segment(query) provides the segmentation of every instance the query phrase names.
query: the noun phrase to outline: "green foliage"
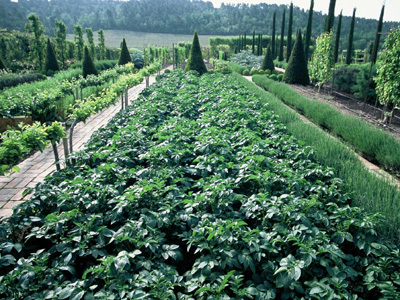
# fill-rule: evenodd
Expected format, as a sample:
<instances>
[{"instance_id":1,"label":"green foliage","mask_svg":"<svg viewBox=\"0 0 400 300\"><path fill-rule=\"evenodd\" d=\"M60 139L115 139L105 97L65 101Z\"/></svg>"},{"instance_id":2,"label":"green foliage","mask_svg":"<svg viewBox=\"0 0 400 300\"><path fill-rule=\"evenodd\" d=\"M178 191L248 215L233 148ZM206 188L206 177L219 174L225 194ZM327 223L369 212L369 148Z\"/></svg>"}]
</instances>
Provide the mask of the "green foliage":
<instances>
[{"instance_id":1,"label":"green foliage","mask_svg":"<svg viewBox=\"0 0 400 300\"><path fill-rule=\"evenodd\" d=\"M272 59L275 59L276 57L276 23L276 10L275 8L273 15L273 22L272 26L271 41Z\"/></svg>"},{"instance_id":2,"label":"green foliage","mask_svg":"<svg viewBox=\"0 0 400 300\"><path fill-rule=\"evenodd\" d=\"M329 34L332 30L333 31L334 22L335 14L335 10L336 0L330 0L328 14L325 21L325 28L324 32Z\"/></svg>"},{"instance_id":3,"label":"green foliage","mask_svg":"<svg viewBox=\"0 0 400 300\"><path fill-rule=\"evenodd\" d=\"M127 46L126 43L125 38L123 38L121 50L119 59L118 64L119 65L123 65L128 63L132 63L132 59Z\"/></svg>"},{"instance_id":4,"label":"green foliage","mask_svg":"<svg viewBox=\"0 0 400 300\"><path fill-rule=\"evenodd\" d=\"M283 10L282 20L281 31L280 45L279 52L279 61L283 61L284 59L284 41L285 23L285 18L286 10L284 7Z\"/></svg>"},{"instance_id":5,"label":"green foliage","mask_svg":"<svg viewBox=\"0 0 400 300\"><path fill-rule=\"evenodd\" d=\"M41 37L44 31L44 27L38 16L34 13L30 13L27 18L28 22L25 26L25 30L29 33L33 33L34 36L32 42L32 59L35 63L38 70L42 70L43 60L44 60L43 53L44 53L43 48L44 48L43 43L41 39Z\"/></svg>"},{"instance_id":6,"label":"green foliage","mask_svg":"<svg viewBox=\"0 0 400 300\"><path fill-rule=\"evenodd\" d=\"M347 52L346 57L346 63L347 65L351 64L354 50L354 34L355 20L356 8L354 8L351 22L349 35Z\"/></svg>"},{"instance_id":7,"label":"green foliage","mask_svg":"<svg viewBox=\"0 0 400 300\"><path fill-rule=\"evenodd\" d=\"M66 43L67 29L65 24L61 21L56 20L55 23L55 33L57 46L59 54L59 57L63 67L64 67L66 54Z\"/></svg>"},{"instance_id":8,"label":"green foliage","mask_svg":"<svg viewBox=\"0 0 400 300\"><path fill-rule=\"evenodd\" d=\"M85 49L83 34L83 29L81 25L74 25L74 34L75 54L75 58L80 61L81 60L83 59L84 53L84 47Z\"/></svg>"},{"instance_id":9,"label":"green foliage","mask_svg":"<svg viewBox=\"0 0 400 300\"><path fill-rule=\"evenodd\" d=\"M292 52L292 43L293 25L293 2L291 2L289 9L289 21L288 28L287 43L286 60L288 63Z\"/></svg>"},{"instance_id":10,"label":"green foliage","mask_svg":"<svg viewBox=\"0 0 400 300\"><path fill-rule=\"evenodd\" d=\"M98 33L98 42L99 54L99 58L100 60L104 60L106 57L106 51L105 38L103 30L99 30Z\"/></svg>"},{"instance_id":11,"label":"green foliage","mask_svg":"<svg viewBox=\"0 0 400 300\"><path fill-rule=\"evenodd\" d=\"M293 84L299 84L306 85L310 84L310 80L307 66L307 62L304 56L304 49L303 47L301 31L298 29L296 40L284 75L283 80L288 83Z\"/></svg>"},{"instance_id":12,"label":"green foliage","mask_svg":"<svg viewBox=\"0 0 400 300\"><path fill-rule=\"evenodd\" d=\"M338 62L338 58L340 42L341 27L342 23L342 10L339 16L337 28L336 33L335 43L334 54L334 62L336 63Z\"/></svg>"},{"instance_id":13,"label":"green foliage","mask_svg":"<svg viewBox=\"0 0 400 300\"><path fill-rule=\"evenodd\" d=\"M45 72L53 71L54 72L59 71L59 67L57 59L53 48L49 38L48 37L47 44L47 49L46 53L47 53L46 57L45 68Z\"/></svg>"},{"instance_id":14,"label":"green foliage","mask_svg":"<svg viewBox=\"0 0 400 300\"><path fill-rule=\"evenodd\" d=\"M92 59L88 49L86 45L84 51L84 56L82 64L83 76L85 78L89 75L98 75L98 71L95 66Z\"/></svg>"},{"instance_id":15,"label":"green foliage","mask_svg":"<svg viewBox=\"0 0 400 300\"><path fill-rule=\"evenodd\" d=\"M198 35L196 30L193 37L192 45L190 51L189 57L184 71L188 71L192 70L197 71L201 75L207 72L207 69L203 60L202 54L201 50Z\"/></svg>"},{"instance_id":16,"label":"green foliage","mask_svg":"<svg viewBox=\"0 0 400 300\"><path fill-rule=\"evenodd\" d=\"M0 56L0 70L2 71L6 71L6 72L8 71L7 67L4 62L1 55Z\"/></svg>"},{"instance_id":17,"label":"green foliage","mask_svg":"<svg viewBox=\"0 0 400 300\"><path fill-rule=\"evenodd\" d=\"M380 103L385 104L391 103L392 104L399 104L400 100L400 72L398 72L400 65L399 56L400 58L400 27L390 33L386 39L379 58L380 65L377 71L377 75L375 79L377 85L376 92L379 98Z\"/></svg>"},{"instance_id":18,"label":"green foliage","mask_svg":"<svg viewBox=\"0 0 400 300\"><path fill-rule=\"evenodd\" d=\"M0 76L0 89L3 89L17 86L24 83L28 83L43 80L47 78L41 73L32 73L30 74L8 74Z\"/></svg>"},{"instance_id":19,"label":"green foliage","mask_svg":"<svg viewBox=\"0 0 400 300\"><path fill-rule=\"evenodd\" d=\"M343 65L338 68L334 70L334 75L333 87L341 91L347 92L348 93L352 93L355 85L356 85L356 79L360 70L357 66L353 65L349 66L345 65Z\"/></svg>"},{"instance_id":20,"label":"green foliage","mask_svg":"<svg viewBox=\"0 0 400 300\"><path fill-rule=\"evenodd\" d=\"M380 41L380 33L382 32L383 24L383 20L385 5L383 5L381 10L380 17L378 23L377 31L375 39L373 48L373 52L371 58L372 63L376 63L377 57Z\"/></svg>"},{"instance_id":21,"label":"green foliage","mask_svg":"<svg viewBox=\"0 0 400 300\"><path fill-rule=\"evenodd\" d=\"M261 64L261 69L264 70L269 70L272 72L275 68L273 60L272 55L271 47L268 45L266 53L264 57L262 65Z\"/></svg>"},{"instance_id":22,"label":"green foliage","mask_svg":"<svg viewBox=\"0 0 400 300\"><path fill-rule=\"evenodd\" d=\"M353 135L350 141L356 141L364 144L363 149L370 148L383 164L389 163L393 166L398 163L398 142L385 132L378 130L356 118L351 118L355 122L348 122L343 120L347 116L342 116L332 108L319 102L309 100L299 94L289 87L269 80L263 76L255 75L252 80L273 94L265 93L244 79L244 83L259 99L263 99L274 112L278 114L291 134L315 149L315 157L326 166L332 167L337 175L344 180L344 182L353 195L353 205L364 208L373 213L382 213L388 218L377 226L380 235L387 237L400 244L400 195L398 189L398 185L366 168L364 164L354 153L353 148L337 139L334 139L323 130L303 121L298 114L282 103L281 99L285 99L286 103L303 113L306 109L311 119L327 120L331 125L338 124L335 134L340 135L339 128L346 136ZM323 128L328 128L327 123L323 123Z\"/></svg>"},{"instance_id":23,"label":"green foliage","mask_svg":"<svg viewBox=\"0 0 400 300\"><path fill-rule=\"evenodd\" d=\"M111 69L115 67L117 65L118 61L119 60L102 60L98 61L94 61L94 64L97 70L100 71ZM77 62L71 65L70 68L71 69L78 69L83 67L83 65L82 60L81 62Z\"/></svg>"},{"instance_id":24,"label":"green foliage","mask_svg":"<svg viewBox=\"0 0 400 300\"><path fill-rule=\"evenodd\" d=\"M332 59L333 55L332 42L333 36L332 32L328 33L324 33L317 38L315 50L313 54L310 69L311 80L316 83L317 86L321 87L330 80L332 74L331 69L333 64Z\"/></svg>"},{"instance_id":25,"label":"green foliage","mask_svg":"<svg viewBox=\"0 0 400 300\"><path fill-rule=\"evenodd\" d=\"M6 223L0 222L2 236L1 245L0 292L5 299L85 298L122 299L281 299L331 298L343 299L391 297L399 292L398 280L400 260L398 251L394 246L379 239L374 230L379 218L350 205L342 181L335 177L331 169L321 166L314 160L312 149L298 145L266 105L230 76L216 73L199 77L192 72L177 71L163 76L161 80L143 93L139 100L92 137L84 152L76 154L77 165L54 174L36 188L33 197L19 206L17 211Z\"/></svg>"},{"instance_id":26,"label":"green foliage","mask_svg":"<svg viewBox=\"0 0 400 300\"><path fill-rule=\"evenodd\" d=\"M308 17L307 28L306 32L304 56L307 63L310 56L310 49L312 30L312 25L314 6L314 0L311 0L310 8L309 10Z\"/></svg>"}]
</instances>

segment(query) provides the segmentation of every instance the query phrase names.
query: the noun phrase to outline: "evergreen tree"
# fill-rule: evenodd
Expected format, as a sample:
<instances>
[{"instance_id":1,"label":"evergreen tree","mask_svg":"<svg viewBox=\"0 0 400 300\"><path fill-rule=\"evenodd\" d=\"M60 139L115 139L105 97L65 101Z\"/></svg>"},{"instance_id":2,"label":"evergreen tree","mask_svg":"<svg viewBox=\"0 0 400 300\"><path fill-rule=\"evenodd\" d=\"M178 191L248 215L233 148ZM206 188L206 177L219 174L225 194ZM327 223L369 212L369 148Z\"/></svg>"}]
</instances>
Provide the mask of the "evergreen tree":
<instances>
[{"instance_id":1,"label":"evergreen tree","mask_svg":"<svg viewBox=\"0 0 400 300\"><path fill-rule=\"evenodd\" d=\"M328 16L326 17L325 24L325 32L330 32L332 29L334 25L334 21L335 15L334 16L335 10L335 8L336 0L330 0Z\"/></svg>"},{"instance_id":2,"label":"evergreen tree","mask_svg":"<svg viewBox=\"0 0 400 300\"><path fill-rule=\"evenodd\" d=\"M255 52L255 30L253 30L253 34L252 47L252 53L254 56Z\"/></svg>"},{"instance_id":3,"label":"evergreen tree","mask_svg":"<svg viewBox=\"0 0 400 300\"><path fill-rule=\"evenodd\" d=\"M305 57L306 61L308 61L309 55L309 50L311 41L312 29L312 23L314 4L314 0L311 0L311 1L308 18L307 28L305 42Z\"/></svg>"},{"instance_id":4,"label":"evergreen tree","mask_svg":"<svg viewBox=\"0 0 400 300\"><path fill-rule=\"evenodd\" d=\"M244 41L243 46L244 44L244 49L246 52L247 48L247 40L246 31L244 34Z\"/></svg>"},{"instance_id":5,"label":"evergreen tree","mask_svg":"<svg viewBox=\"0 0 400 300\"><path fill-rule=\"evenodd\" d=\"M62 67L64 67L65 61L66 43L67 29L65 24L61 21L56 20L55 23L55 33L57 45L57 47L60 53L59 52L59 57L61 61L62 65Z\"/></svg>"},{"instance_id":6,"label":"evergreen tree","mask_svg":"<svg viewBox=\"0 0 400 300\"><path fill-rule=\"evenodd\" d=\"M346 63L347 65L351 64L352 60L353 52L353 38L354 32L355 20L356 8L354 8L350 28L348 46L346 58Z\"/></svg>"},{"instance_id":7,"label":"evergreen tree","mask_svg":"<svg viewBox=\"0 0 400 300\"><path fill-rule=\"evenodd\" d=\"M201 49L198 36L197 31L195 31L190 51L188 60L185 69L185 71L194 70L200 73L200 75L201 75L207 72L207 69L203 60Z\"/></svg>"},{"instance_id":8,"label":"evergreen tree","mask_svg":"<svg viewBox=\"0 0 400 300\"><path fill-rule=\"evenodd\" d=\"M298 30L296 40L283 78L284 81L291 84L296 84L309 85L310 81L307 65L307 62L304 55L304 51L302 39L301 30Z\"/></svg>"},{"instance_id":9,"label":"evergreen tree","mask_svg":"<svg viewBox=\"0 0 400 300\"><path fill-rule=\"evenodd\" d=\"M59 71L59 67L58 63L54 50L50 41L50 38L48 38L47 43L47 51L45 67L45 71L46 73L49 71Z\"/></svg>"},{"instance_id":10,"label":"evergreen tree","mask_svg":"<svg viewBox=\"0 0 400 300\"><path fill-rule=\"evenodd\" d=\"M289 61L292 49L292 35L293 17L293 2L291 2L289 10L289 22L288 29L287 46L287 52L286 59L287 63Z\"/></svg>"},{"instance_id":11,"label":"evergreen tree","mask_svg":"<svg viewBox=\"0 0 400 300\"><path fill-rule=\"evenodd\" d=\"M85 78L89 75L94 74L92 75L97 75L98 73L97 69L96 68L90 55L90 53L86 45L84 49L83 68L83 77Z\"/></svg>"},{"instance_id":12,"label":"evergreen tree","mask_svg":"<svg viewBox=\"0 0 400 300\"><path fill-rule=\"evenodd\" d=\"M83 28L79 25L75 25L74 28L74 34L75 52L76 57L78 60L82 60L83 57L84 47Z\"/></svg>"},{"instance_id":13,"label":"evergreen tree","mask_svg":"<svg viewBox=\"0 0 400 300\"><path fill-rule=\"evenodd\" d=\"M132 62L132 60L128 49L126 43L125 38L123 38L123 40L120 55L118 63L118 65L124 65L128 63Z\"/></svg>"},{"instance_id":14,"label":"evergreen tree","mask_svg":"<svg viewBox=\"0 0 400 300\"><path fill-rule=\"evenodd\" d=\"M374 44L373 50L371 58L371 61L374 65L376 62L379 45L380 39L380 34L378 34L382 31L383 21L384 11L385 5L382 6L382 7L380 16L378 24L377 31Z\"/></svg>"},{"instance_id":15,"label":"evergreen tree","mask_svg":"<svg viewBox=\"0 0 400 300\"><path fill-rule=\"evenodd\" d=\"M263 64L262 62L261 69L263 70L267 70L267 69L271 71L272 72L275 68L272 55L272 51L270 45L268 45L266 53L264 57Z\"/></svg>"},{"instance_id":16,"label":"evergreen tree","mask_svg":"<svg viewBox=\"0 0 400 300\"><path fill-rule=\"evenodd\" d=\"M263 54L263 48L262 46L263 38L262 34L259 34L259 40L258 38L259 43L258 44L258 48L257 55L260 56Z\"/></svg>"},{"instance_id":17,"label":"evergreen tree","mask_svg":"<svg viewBox=\"0 0 400 300\"><path fill-rule=\"evenodd\" d=\"M342 10L339 16L337 28L335 43L334 54L334 62L337 63L338 61L339 48L340 44L339 45L340 39L341 30L342 18Z\"/></svg>"},{"instance_id":18,"label":"evergreen tree","mask_svg":"<svg viewBox=\"0 0 400 300\"><path fill-rule=\"evenodd\" d=\"M284 45L284 40L285 22L285 8L283 11L282 21L281 34L280 46L279 53L279 61L283 61L284 57L283 53Z\"/></svg>"},{"instance_id":19,"label":"evergreen tree","mask_svg":"<svg viewBox=\"0 0 400 300\"><path fill-rule=\"evenodd\" d=\"M103 30L99 30L98 32L98 36L99 58L100 60L104 60L106 57L106 53L105 38Z\"/></svg>"},{"instance_id":20,"label":"evergreen tree","mask_svg":"<svg viewBox=\"0 0 400 300\"><path fill-rule=\"evenodd\" d=\"M8 71L8 70L3 60L1 54L0 57L0 70L3 70Z\"/></svg>"},{"instance_id":21,"label":"evergreen tree","mask_svg":"<svg viewBox=\"0 0 400 300\"><path fill-rule=\"evenodd\" d=\"M271 38L271 40L272 56L274 60L276 56L275 45L276 39L275 41L276 29L276 10L274 10L273 17L272 33Z\"/></svg>"}]
</instances>

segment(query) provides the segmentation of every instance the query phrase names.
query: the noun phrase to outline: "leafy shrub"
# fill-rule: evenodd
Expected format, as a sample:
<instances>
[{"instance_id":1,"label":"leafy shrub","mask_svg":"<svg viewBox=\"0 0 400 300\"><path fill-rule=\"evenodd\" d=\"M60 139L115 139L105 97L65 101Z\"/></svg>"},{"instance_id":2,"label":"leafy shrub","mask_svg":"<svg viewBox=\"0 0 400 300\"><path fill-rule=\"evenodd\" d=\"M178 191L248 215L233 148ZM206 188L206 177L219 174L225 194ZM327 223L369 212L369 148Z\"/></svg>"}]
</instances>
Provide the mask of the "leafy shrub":
<instances>
[{"instance_id":1,"label":"leafy shrub","mask_svg":"<svg viewBox=\"0 0 400 300\"><path fill-rule=\"evenodd\" d=\"M144 65L144 60L142 52L137 51L133 53L132 57L132 61L136 69L142 69Z\"/></svg>"},{"instance_id":2,"label":"leafy shrub","mask_svg":"<svg viewBox=\"0 0 400 300\"><path fill-rule=\"evenodd\" d=\"M263 56L257 56L253 54L245 52L239 52L241 53L234 54L230 59L230 61L234 63L244 67L250 70L254 68L259 69L261 68L262 60L263 62Z\"/></svg>"},{"instance_id":3,"label":"leafy shrub","mask_svg":"<svg viewBox=\"0 0 400 300\"><path fill-rule=\"evenodd\" d=\"M168 74L172 72L171 71L170 69L166 69L165 68L164 73Z\"/></svg>"},{"instance_id":4,"label":"leafy shrub","mask_svg":"<svg viewBox=\"0 0 400 300\"><path fill-rule=\"evenodd\" d=\"M265 74L265 71L261 69L259 71L258 69L258 74L263 75Z\"/></svg>"},{"instance_id":5,"label":"leafy shrub","mask_svg":"<svg viewBox=\"0 0 400 300\"><path fill-rule=\"evenodd\" d=\"M11 74L1 75L0 78L0 89L8 88L10 87L14 87L21 84L26 83L43 80L47 78L43 74L39 73L32 73L30 74Z\"/></svg>"},{"instance_id":6,"label":"leafy shrub","mask_svg":"<svg viewBox=\"0 0 400 300\"><path fill-rule=\"evenodd\" d=\"M252 70L251 68L250 75L255 75L259 73L258 70L259 69L254 68Z\"/></svg>"},{"instance_id":7,"label":"leafy shrub","mask_svg":"<svg viewBox=\"0 0 400 300\"><path fill-rule=\"evenodd\" d=\"M281 73L277 75L277 81L281 82L283 80L284 74Z\"/></svg>"},{"instance_id":8,"label":"leafy shrub","mask_svg":"<svg viewBox=\"0 0 400 300\"><path fill-rule=\"evenodd\" d=\"M89 75L98 75L98 71L95 66L91 57L88 49L87 46L85 46L83 62L82 71L83 69L83 77L85 78Z\"/></svg>"},{"instance_id":9,"label":"leafy shrub","mask_svg":"<svg viewBox=\"0 0 400 300\"><path fill-rule=\"evenodd\" d=\"M207 68L204 62L200 46L199 38L198 37L197 31L195 31L194 34L192 44L191 46L189 55L188 60L185 67L185 71L197 71L201 75L207 72Z\"/></svg>"},{"instance_id":10,"label":"leafy shrub","mask_svg":"<svg viewBox=\"0 0 400 300\"><path fill-rule=\"evenodd\" d=\"M351 93L353 90L356 83L356 79L358 74L360 70L357 67L353 66L350 67L346 65L347 66L341 66L337 69L334 70L334 74L333 87L341 91L348 92L346 93Z\"/></svg>"},{"instance_id":11,"label":"leafy shrub","mask_svg":"<svg viewBox=\"0 0 400 300\"><path fill-rule=\"evenodd\" d=\"M132 63L132 59L129 52L128 48L126 44L125 38L123 38L123 40L120 55L118 62L118 65L124 65L128 63Z\"/></svg>"},{"instance_id":12,"label":"leafy shrub","mask_svg":"<svg viewBox=\"0 0 400 300\"><path fill-rule=\"evenodd\" d=\"M250 75L250 73L248 69L247 68L243 70L242 75L246 76L249 75Z\"/></svg>"},{"instance_id":13,"label":"leafy shrub","mask_svg":"<svg viewBox=\"0 0 400 300\"><path fill-rule=\"evenodd\" d=\"M114 68L117 64L118 61L116 60L102 60L98 61L95 61L94 64L97 70L100 71L101 71ZM78 62L71 65L70 69L77 69L82 68L82 62Z\"/></svg>"},{"instance_id":14,"label":"leafy shrub","mask_svg":"<svg viewBox=\"0 0 400 300\"><path fill-rule=\"evenodd\" d=\"M275 74L271 74L270 76L269 74L269 79L276 81L277 81L277 75Z\"/></svg>"}]
</instances>

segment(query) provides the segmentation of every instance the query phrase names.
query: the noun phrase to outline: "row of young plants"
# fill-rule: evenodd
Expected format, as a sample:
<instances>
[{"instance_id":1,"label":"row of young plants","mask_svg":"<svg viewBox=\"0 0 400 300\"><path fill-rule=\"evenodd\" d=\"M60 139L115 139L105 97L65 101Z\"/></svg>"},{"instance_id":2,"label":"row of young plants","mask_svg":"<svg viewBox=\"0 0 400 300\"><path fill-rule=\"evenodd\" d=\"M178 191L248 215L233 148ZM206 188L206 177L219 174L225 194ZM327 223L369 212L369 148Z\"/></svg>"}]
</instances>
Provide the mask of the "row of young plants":
<instances>
[{"instance_id":1,"label":"row of young plants","mask_svg":"<svg viewBox=\"0 0 400 300\"><path fill-rule=\"evenodd\" d=\"M101 86L108 83L110 79L122 74L126 74L133 71L133 66L116 66L112 69L101 72L98 77L93 75L83 78L81 69L76 69L60 72L48 80L27 84L23 84L16 87L5 90L0 95L0 116L12 118L13 116L24 115L30 115L34 118L36 112L40 112L45 107L50 106L56 106L58 102L71 102L63 98L69 97L73 98L75 89L79 88L81 89L92 86Z\"/></svg>"},{"instance_id":2,"label":"row of young plants","mask_svg":"<svg viewBox=\"0 0 400 300\"><path fill-rule=\"evenodd\" d=\"M356 117L345 115L331 106L320 102L311 100L301 95L285 84L280 84L268 79L264 76L255 75L252 79L256 84L274 94L292 107L323 128L342 139L353 147L357 152L370 161L377 164L381 167L400 178L400 142L382 129L377 128Z\"/></svg>"},{"instance_id":3,"label":"row of young plants","mask_svg":"<svg viewBox=\"0 0 400 300\"><path fill-rule=\"evenodd\" d=\"M31 125L22 125L15 129L10 129L2 134L2 142L0 145L0 173L3 173L19 162L33 151L42 150L47 146L48 141L53 142L58 142L60 138L65 137L65 128L56 136L47 134L47 131L52 130L55 125L58 129L59 121L43 123L37 122ZM161 69L161 62L157 62L134 74L129 72L125 75L119 76L117 81L101 91L98 95L91 95L83 99L75 101L74 105L70 109L68 119L76 121L75 123L84 121L92 115L108 107L118 101L118 97L125 91L126 87L132 87L142 82L144 77L154 73ZM133 69L133 64L118 68L121 69ZM90 76L88 76L87 80L90 80Z\"/></svg>"},{"instance_id":4,"label":"row of young plants","mask_svg":"<svg viewBox=\"0 0 400 300\"><path fill-rule=\"evenodd\" d=\"M251 93L234 76L216 73L200 76L193 72L175 71L162 77L125 111L121 112L105 127L95 133L84 151L75 154L76 165L55 173L37 186L31 199L21 204L7 221L0 222L0 294L3 299L295 299L395 299L400 291L400 258L398 248L379 239L374 229L381 217L368 214L359 208L349 206L350 199L344 190L342 181L334 176L333 171L316 163L312 149L298 144L266 103Z\"/></svg>"},{"instance_id":5,"label":"row of young plants","mask_svg":"<svg viewBox=\"0 0 400 300\"><path fill-rule=\"evenodd\" d=\"M17 86L24 83L29 83L46 79L46 78L43 74L39 73L18 74L7 74L9 73L3 74L2 75L0 70L0 90L4 90L3 89L12 87Z\"/></svg>"}]
</instances>

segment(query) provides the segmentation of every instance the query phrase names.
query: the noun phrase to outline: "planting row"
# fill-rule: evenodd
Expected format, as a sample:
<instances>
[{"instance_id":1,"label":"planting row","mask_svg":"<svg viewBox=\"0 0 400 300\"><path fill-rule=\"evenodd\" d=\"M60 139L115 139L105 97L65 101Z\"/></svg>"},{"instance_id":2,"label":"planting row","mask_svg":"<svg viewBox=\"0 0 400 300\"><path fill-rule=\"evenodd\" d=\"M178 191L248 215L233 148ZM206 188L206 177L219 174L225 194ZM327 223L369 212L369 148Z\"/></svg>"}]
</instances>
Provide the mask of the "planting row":
<instances>
[{"instance_id":1,"label":"planting row","mask_svg":"<svg viewBox=\"0 0 400 300\"><path fill-rule=\"evenodd\" d=\"M0 173L8 169L12 166L16 164L28 154L37 150L42 150L47 145L48 139L52 142L58 142L61 137L65 136L65 133L54 136L50 139L46 133L49 126L36 122L32 125L21 126L16 129L10 129L2 134L3 142L0 146L0 163L1 169ZM119 76L117 81L101 91L98 95L91 95L82 100L77 100L70 109L68 118L75 121L75 123L84 121L92 115L108 107L118 101L118 96L122 94L126 88L134 86L142 82L145 76L157 72L161 67L160 63L156 62L150 66L139 71L138 73ZM96 77L88 76L86 83L91 80L96 81ZM131 70L132 66L119 67L119 70L127 69ZM114 74L112 70L104 72L108 72ZM51 124L58 124L57 120L55 123L49 122ZM102 73L104 78L107 75Z\"/></svg>"},{"instance_id":2,"label":"planting row","mask_svg":"<svg viewBox=\"0 0 400 300\"><path fill-rule=\"evenodd\" d=\"M373 228L380 218L351 207L340 179L334 177L332 170L320 166L313 158L313 152L310 148L299 146L271 110L230 75L216 73L203 75L177 71L163 76L130 107L116 116L108 125L93 135L84 152L74 154L76 165L55 173L36 188L32 198L19 206L7 222L0 222L0 296L4 299L302 299L334 298L339 299L394 299L400 291L400 257L397 248L378 239Z\"/></svg>"},{"instance_id":3,"label":"planting row","mask_svg":"<svg viewBox=\"0 0 400 300\"><path fill-rule=\"evenodd\" d=\"M383 168L399 177L400 175L400 145L399 141L384 131L378 129L356 117L344 115L339 111L326 104L317 101L313 101L301 95L288 86L273 81L263 76L257 75L252 78L256 84L274 94L288 104L317 124L342 139L347 143L353 146L355 150L371 162L376 163Z\"/></svg>"}]
</instances>

